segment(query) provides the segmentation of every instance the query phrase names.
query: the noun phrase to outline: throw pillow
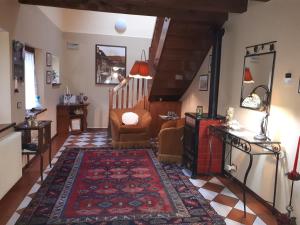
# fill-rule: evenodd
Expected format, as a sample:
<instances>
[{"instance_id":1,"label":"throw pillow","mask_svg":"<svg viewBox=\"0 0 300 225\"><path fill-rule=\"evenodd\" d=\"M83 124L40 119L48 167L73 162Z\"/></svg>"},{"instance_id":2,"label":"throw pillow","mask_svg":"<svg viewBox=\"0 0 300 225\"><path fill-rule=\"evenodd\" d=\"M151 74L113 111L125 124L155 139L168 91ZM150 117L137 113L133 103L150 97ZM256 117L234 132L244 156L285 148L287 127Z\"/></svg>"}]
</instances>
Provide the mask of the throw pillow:
<instances>
[{"instance_id":1,"label":"throw pillow","mask_svg":"<svg viewBox=\"0 0 300 225\"><path fill-rule=\"evenodd\" d=\"M122 114L122 123L126 125L134 125L138 124L139 117L136 113L130 112L126 112Z\"/></svg>"}]
</instances>

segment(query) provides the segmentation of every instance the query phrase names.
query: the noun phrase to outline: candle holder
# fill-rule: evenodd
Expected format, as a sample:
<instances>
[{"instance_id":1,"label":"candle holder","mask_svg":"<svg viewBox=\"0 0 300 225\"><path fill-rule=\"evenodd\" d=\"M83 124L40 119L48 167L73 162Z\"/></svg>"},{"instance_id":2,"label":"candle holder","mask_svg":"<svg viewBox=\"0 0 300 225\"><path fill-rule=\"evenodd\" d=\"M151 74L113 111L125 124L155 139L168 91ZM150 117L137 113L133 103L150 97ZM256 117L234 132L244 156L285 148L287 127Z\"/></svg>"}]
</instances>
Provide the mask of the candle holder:
<instances>
[{"instance_id":1,"label":"candle holder","mask_svg":"<svg viewBox=\"0 0 300 225\"><path fill-rule=\"evenodd\" d=\"M294 181L299 181L300 179L300 174L299 173L295 171L290 171L292 172L287 173L288 179Z\"/></svg>"},{"instance_id":2,"label":"candle holder","mask_svg":"<svg viewBox=\"0 0 300 225\"><path fill-rule=\"evenodd\" d=\"M297 171L298 160L299 156L300 146L300 137L299 137L296 155L295 157L294 166L292 171L286 174L288 178L288 179L292 181L292 185L291 188L289 205L286 207L287 213L288 214L280 214L277 219L278 224L281 225L296 225L296 219L295 217L291 217L291 213L293 212L292 199L293 196L294 182L300 180L300 175Z\"/></svg>"}]
</instances>

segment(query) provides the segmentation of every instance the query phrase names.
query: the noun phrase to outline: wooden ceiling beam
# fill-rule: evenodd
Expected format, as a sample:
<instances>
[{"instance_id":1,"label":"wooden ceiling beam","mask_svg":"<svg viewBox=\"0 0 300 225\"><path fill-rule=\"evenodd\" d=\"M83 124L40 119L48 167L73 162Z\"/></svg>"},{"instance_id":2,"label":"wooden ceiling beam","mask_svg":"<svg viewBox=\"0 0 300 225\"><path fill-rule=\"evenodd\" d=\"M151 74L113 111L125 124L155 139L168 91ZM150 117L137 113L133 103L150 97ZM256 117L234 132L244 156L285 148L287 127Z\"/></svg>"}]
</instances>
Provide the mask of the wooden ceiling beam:
<instances>
[{"instance_id":1,"label":"wooden ceiling beam","mask_svg":"<svg viewBox=\"0 0 300 225\"><path fill-rule=\"evenodd\" d=\"M65 7L69 8L78 7L82 9L87 7L91 10L96 9L100 11L104 8L110 8L116 10L128 10L133 9L137 7L142 10L148 8L150 9L157 8L155 9L162 8L166 9L166 11L171 10L193 11L208 12L226 12L241 13L247 11L248 0L183 0L180 1L176 0L114 0L20 0L18 1L25 4L42 5L50 5L60 7Z\"/></svg>"},{"instance_id":2,"label":"wooden ceiling beam","mask_svg":"<svg viewBox=\"0 0 300 225\"><path fill-rule=\"evenodd\" d=\"M205 11L206 8L204 3L203 4L204 6L201 11L191 7L187 9L178 6L174 7L170 7L173 0L150 0L145 1L137 0L126 0L128 1L120 0L19 0L20 3L25 4L47 6L83 10L100 11L104 12L119 13L127 14L142 15L174 18L185 21L197 21L211 23L220 25L224 23L228 18L228 13L224 11L224 12L216 10L217 11ZM222 0L217 0L217 2L225 2L230 1L234 2L238 0ZM211 2L210 0L203 0L199 2ZM198 0L188 0L194 2L198 2ZM157 4L149 4L153 1ZM245 0L239 0L240 1L247 1ZM183 0L184 4L187 3ZM165 2L169 2L168 4ZM175 5L179 3L174 4Z\"/></svg>"}]
</instances>

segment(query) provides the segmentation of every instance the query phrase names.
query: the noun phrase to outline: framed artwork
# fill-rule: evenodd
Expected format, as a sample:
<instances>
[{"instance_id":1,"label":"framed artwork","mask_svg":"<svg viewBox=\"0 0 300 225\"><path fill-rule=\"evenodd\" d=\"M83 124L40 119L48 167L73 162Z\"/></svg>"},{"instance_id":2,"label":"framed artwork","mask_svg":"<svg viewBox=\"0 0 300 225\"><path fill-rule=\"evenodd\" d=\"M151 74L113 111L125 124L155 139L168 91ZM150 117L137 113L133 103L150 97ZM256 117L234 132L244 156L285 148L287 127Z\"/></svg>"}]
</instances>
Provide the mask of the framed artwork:
<instances>
[{"instance_id":1,"label":"framed artwork","mask_svg":"<svg viewBox=\"0 0 300 225\"><path fill-rule=\"evenodd\" d=\"M199 91L208 91L208 74L204 74L206 75L200 75L199 80Z\"/></svg>"},{"instance_id":2,"label":"framed artwork","mask_svg":"<svg viewBox=\"0 0 300 225\"><path fill-rule=\"evenodd\" d=\"M46 84L51 84L52 82L52 71L46 71Z\"/></svg>"},{"instance_id":3,"label":"framed artwork","mask_svg":"<svg viewBox=\"0 0 300 225\"><path fill-rule=\"evenodd\" d=\"M117 46L101 45L97 44L96 46L95 63L95 83L98 84L109 84L116 85L120 83L126 76L126 47L124 46Z\"/></svg>"},{"instance_id":4,"label":"framed artwork","mask_svg":"<svg viewBox=\"0 0 300 225\"><path fill-rule=\"evenodd\" d=\"M300 78L299 78L298 91L299 94L300 92Z\"/></svg>"},{"instance_id":5,"label":"framed artwork","mask_svg":"<svg viewBox=\"0 0 300 225\"><path fill-rule=\"evenodd\" d=\"M51 65L52 67L52 54L48 52L46 54L46 66L50 67Z\"/></svg>"}]
</instances>

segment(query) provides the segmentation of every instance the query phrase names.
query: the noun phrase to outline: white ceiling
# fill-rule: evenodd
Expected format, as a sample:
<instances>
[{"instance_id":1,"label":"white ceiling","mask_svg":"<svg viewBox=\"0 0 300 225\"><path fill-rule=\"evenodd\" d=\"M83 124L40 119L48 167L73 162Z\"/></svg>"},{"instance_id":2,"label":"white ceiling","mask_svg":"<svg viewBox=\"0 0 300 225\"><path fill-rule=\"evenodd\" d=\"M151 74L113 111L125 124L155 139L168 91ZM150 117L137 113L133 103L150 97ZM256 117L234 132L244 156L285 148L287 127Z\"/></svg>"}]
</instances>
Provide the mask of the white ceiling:
<instances>
[{"instance_id":1,"label":"white ceiling","mask_svg":"<svg viewBox=\"0 0 300 225\"><path fill-rule=\"evenodd\" d=\"M43 13L61 30L64 32L85 33L92 34L113 35L117 35L133 37L148 38L152 39L156 18L156 17L122 14L108 13L91 11L67 9L51 7L38 6ZM127 25L127 30L122 34L117 33L114 29L115 23L118 19L122 19L126 21Z\"/></svg>"}]
</instances>

